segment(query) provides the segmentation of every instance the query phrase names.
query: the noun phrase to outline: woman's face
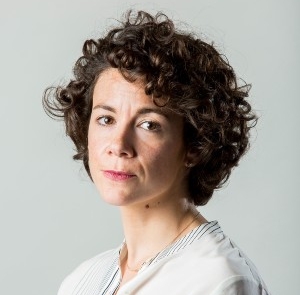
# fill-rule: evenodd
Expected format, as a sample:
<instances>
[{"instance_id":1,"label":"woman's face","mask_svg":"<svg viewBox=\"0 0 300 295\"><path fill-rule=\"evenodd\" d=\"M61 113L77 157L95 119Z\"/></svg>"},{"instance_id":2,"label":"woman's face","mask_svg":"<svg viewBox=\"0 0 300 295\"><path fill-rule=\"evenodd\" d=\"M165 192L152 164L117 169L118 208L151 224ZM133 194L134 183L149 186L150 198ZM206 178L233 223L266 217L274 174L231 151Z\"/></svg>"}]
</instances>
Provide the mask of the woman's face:
<instances>
[{"instance_id":1,"label":"woman's face","mask_svg":"<svg viewBox=\"0 0 300 295\"><path fill-rule=\"evenodd\" d=\"M144 85L139 82L131 83L125 80L117 69L110 69L101 74L95 86L93 96L93 105L90 122L88 136L89 165L92 178L103 199L108 203L120 206L133 205L144 205L187 196L186 187L185 149L183 139L183 119L169 110L155 106L150 97L144 93Z\"/></svg>"}]
</instances>

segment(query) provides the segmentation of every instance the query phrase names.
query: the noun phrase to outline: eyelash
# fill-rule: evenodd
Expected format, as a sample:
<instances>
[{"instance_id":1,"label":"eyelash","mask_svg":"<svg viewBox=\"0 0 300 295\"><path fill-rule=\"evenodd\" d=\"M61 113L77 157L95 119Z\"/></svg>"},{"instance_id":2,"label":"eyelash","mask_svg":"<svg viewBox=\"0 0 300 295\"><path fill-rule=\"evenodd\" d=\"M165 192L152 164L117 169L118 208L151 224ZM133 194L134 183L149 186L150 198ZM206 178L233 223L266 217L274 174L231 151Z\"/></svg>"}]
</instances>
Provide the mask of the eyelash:
<instances>
[{"instance_id":1,"label":"eyelash","mask_svg":"<svg viewBox=\"0 0 300 295\"><path fill-rule=\"evenodd\" d=\"M113 124L111 123L104 123L106 122L101 123L101 120L103 120L107 119L113 121L115 120L111 117L109 116L102 116L98 118L97 119L97 123L98 121L99 125L103 126L107 126Z\"/></svg>"},{"instance_id":2,"label":"eyelash","mask_svg":"<svg viewBox=\"0 0 300 295\"><path fill-rule=\"evenodd\" d=\"M159 123L152 121L149 120L150 121L146 120L148 121L145 121L139 124L139 126L148 131L157 132L161 129L161 127ZM143 124L146 124L153 125L149 128L143 128L142 126Z\"/></svg>"},{"instance_id":3,"label":"eyelash","mask_svg":"<svg viewBox=\"0 0 300 295\"><path fill-rule=\"evenodd\" d=\"M146 120L138 124L138 126L147 131L157 132L160 131L161 127L162 126L158 123L154 121L148 120ZM112 125L114 122L114 118L110 116L102 116L98 118L97 119L98 124L105 127L106 126ZM148 127L143 127L144 124L148 124ZM109 122L103 122L103 120L105 121L109 120ZM150 128L149 126L150 124Z\"/></svg>"}]
</instances>

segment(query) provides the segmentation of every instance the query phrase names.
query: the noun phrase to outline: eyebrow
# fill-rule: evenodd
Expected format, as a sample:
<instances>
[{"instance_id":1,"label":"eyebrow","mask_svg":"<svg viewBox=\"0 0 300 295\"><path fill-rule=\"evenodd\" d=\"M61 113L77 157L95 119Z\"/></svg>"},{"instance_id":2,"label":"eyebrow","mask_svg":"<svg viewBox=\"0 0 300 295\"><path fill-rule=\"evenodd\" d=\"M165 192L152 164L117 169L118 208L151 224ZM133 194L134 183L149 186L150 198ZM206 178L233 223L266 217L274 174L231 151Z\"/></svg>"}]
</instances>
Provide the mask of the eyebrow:
<instances>
[{"instance_id":1,"label":"eyebrow","mask_svg":"<svg viewBox=\"0 0 300 295\"><path fill-rule=\"evenodd\" d=\"M110 111L116 113L116 110L112 107L106 105L102 105L98 104L99 105L95 105L93 108L93 110L98 109L102 109Z\"/></svg>"},{"instance_id":2,"label":"eyebrow","mask_svg":"<svg viewBox=\"0 0 300 295\"><path fill-rule=\"evenodd\" d=\"M165 109L155 108L140 108L137 113L138 115L142 115L151 113L155 113L162 116L166 117L168 120L169 116L168 113ZM100 104L93 106L93 110L98 109L102 109L115 113L117 112L116 109L110 106Z\"/></svg>"}]
</instances>

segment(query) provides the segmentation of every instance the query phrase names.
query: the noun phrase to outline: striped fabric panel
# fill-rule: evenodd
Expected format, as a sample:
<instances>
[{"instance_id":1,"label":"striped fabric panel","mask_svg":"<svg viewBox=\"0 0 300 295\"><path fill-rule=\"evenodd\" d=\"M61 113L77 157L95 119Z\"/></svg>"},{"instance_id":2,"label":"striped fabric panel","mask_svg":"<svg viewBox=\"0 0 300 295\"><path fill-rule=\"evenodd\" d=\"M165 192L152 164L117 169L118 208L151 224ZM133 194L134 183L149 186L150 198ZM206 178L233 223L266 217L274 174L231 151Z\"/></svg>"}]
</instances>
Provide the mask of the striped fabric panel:
<instances>
[{"instance_id":1,"label":"striped fabric panel","mask_svg":"<svg viewBox=\"0 0 300 295\"><path fill-rule=\"evenodd\" d=\"M110 286L117 282L118 283L120 279L120 275L118 275L119 271L119 262L118 255L119 255L117 250L113 251L109 251L106 255L98 257L93 258L94 262L86 272L72 293L72 295L92 295L107 294L100 291L110 288Z\"/></svg>"}]
</instances>

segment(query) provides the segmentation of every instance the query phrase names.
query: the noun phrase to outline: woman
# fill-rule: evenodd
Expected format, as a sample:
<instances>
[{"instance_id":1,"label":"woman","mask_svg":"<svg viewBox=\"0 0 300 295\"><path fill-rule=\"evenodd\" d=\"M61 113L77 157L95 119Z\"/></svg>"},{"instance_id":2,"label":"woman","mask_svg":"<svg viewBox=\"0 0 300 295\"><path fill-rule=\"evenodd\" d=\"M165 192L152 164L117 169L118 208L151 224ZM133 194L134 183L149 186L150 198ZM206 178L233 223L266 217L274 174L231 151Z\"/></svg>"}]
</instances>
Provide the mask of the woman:
<instances>
[{"instance_id":1,"label":"woman","mask_svg":"<svg viewBox=\"0 0 300 295\"><path fill-rule=\"evenodd\" d=\"M83 56L78 59L74 68L74 79L65 87L49 88L44 94L44 107L50 115L63 117L66 125L66 132L72 138L77 150L74 159L83 161L86 170L104 200L110 204L120 207L125 239L120 247L101 254L80 265L61 285L58 295L127 294L170 294L174 295L193 294L269 294L255 267L234 243L224 234L216 221L210 223L197 211L196 206L206 204L215 190L227 180L233 167L237 165L248 146L249 131L256 119L247 100L248 86L239 87L233 69L215 48L190 34L176 30L172 21L162 14L154 16L140 10L136 15L129 12L122 23L98 40L87 40L83 47Z\"/></svg>"}]
</instances>

